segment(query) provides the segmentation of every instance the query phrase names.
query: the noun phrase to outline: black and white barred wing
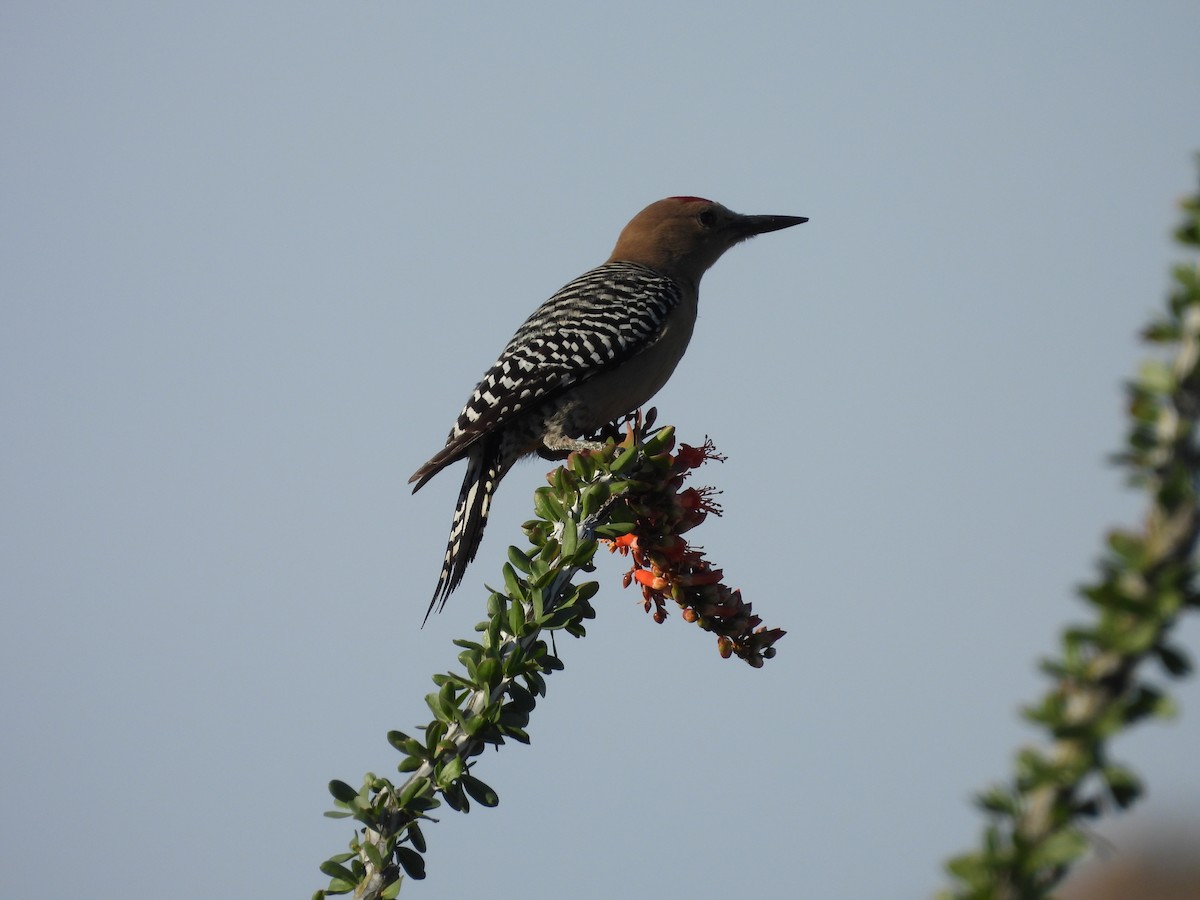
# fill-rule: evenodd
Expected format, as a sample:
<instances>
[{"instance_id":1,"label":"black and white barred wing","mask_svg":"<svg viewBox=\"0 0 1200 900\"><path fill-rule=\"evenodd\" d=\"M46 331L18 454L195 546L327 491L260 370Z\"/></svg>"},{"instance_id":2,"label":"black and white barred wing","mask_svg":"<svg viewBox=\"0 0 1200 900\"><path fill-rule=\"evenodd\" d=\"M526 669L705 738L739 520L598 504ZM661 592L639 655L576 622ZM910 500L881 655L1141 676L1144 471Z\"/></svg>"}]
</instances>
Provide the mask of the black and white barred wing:
<instances>
[{"instance_id":1,"label":"black and white barred wing","mask_svg":"<svg viewBox=\"0 0 1200 900\"><path fill-rule=\"evenodd\" d=\"M446 448L416 474L423 482L444 465L458 458L482 435L501 428L522 414L571 386L618 365L656 341L670 312L681 300L680 288L671 280L641 265L615 262L598 267L573 280L542 305L521 326L473 392L448 437Z\"/></svg>"}]
</instances>

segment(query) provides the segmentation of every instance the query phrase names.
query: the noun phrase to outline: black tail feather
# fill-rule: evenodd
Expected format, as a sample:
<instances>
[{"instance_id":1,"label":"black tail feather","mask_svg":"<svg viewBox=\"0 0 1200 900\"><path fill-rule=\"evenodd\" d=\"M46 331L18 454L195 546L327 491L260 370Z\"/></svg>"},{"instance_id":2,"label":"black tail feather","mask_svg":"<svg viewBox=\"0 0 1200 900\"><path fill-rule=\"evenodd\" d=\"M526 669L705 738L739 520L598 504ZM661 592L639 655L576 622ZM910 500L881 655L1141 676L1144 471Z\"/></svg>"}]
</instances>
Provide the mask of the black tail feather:
<instances>
[{"instance_id":1,"label":"black tail feather","mask_svg":"<svg viewBox=\"0 0 1200 900\"><path fill-rule=\"evenodd\" d=\"M423 622L427 622L435 607L441 612L448 598L461 582L466 570L478 551L486 524L492 496L499 481L511 466L511 461L506 463L501 458L498 435L475 443L467 456L467 468L455 511L439 580Z\"/></svg>"}]
</instances>

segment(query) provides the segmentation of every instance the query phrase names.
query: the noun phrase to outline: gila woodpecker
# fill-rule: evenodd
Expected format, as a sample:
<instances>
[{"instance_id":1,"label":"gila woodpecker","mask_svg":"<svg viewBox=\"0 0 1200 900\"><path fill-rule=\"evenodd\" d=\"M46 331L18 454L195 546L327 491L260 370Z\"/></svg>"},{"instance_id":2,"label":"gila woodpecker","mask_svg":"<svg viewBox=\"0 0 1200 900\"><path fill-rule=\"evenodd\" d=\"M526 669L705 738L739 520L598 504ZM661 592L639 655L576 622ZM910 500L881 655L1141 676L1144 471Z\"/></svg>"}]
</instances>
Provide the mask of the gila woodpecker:
<instances>
[{"instance_id":1,"label":"gila woodpecker","mask_svg":"<svg viewBox=\"0 0 1200 900\"><path fill-rule=\"evenodd\" d=\"M608 261L573 280L542 304L520 327L472 393L449 434L446 445L412 476L414 493L443 468L465 457L467 464L440 576L426 617L455 590L478 549L496 486L518 459L539 451L559 453L598 446L582 439L647 402L667 382L689 343L697 313L698 286L702 276L727 249L750 237L807 222L803 216L740 215L715 202L695 197L670 197L647 206L625 226Z\"/></svg>"}]
</instances>

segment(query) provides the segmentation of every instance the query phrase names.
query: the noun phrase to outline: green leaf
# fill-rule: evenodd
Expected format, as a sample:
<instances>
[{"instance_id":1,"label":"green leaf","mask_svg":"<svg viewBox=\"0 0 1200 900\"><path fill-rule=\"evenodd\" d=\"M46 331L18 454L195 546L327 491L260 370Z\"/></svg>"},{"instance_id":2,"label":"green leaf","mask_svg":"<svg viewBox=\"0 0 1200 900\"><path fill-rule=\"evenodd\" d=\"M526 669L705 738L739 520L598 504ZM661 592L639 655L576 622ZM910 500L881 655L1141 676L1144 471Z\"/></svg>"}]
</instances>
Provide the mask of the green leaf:
<instances>
[{"instance_id":1,"label":"green leaf","mask_svg":"<svg viewBox=\"0 0 1200 900\"><path fill-rule=\"evenodd\" d=\"M508 557L509 561L514 567L527 574L530 572L530 561L528 556L515 546L508 546Z\"/></svg>"},{"instance_id":2,"label":"green leaf","mask_svg":"<svg viewBox=\"0 0 1200 900\"><path fill-rule=\"evenodd\" d=\"M1055 867L1065 865L1081 857L1088 849L1088 839L1079 831L1070 827L1061 829L1041 842L1031 856L1030 868Z\"/></svg>"},{"instance_id":3,"label":"green leaf","mask_svg":"<svg viewBox=\"0 0 1200 900\"><path fill-rule=\"evenodd\" d=\"M383 889L380 893L381 900L395 900L399 895L402 884L401 880L397 879Z\"/></svg>"},{"instance_id":4,"label":"green leaf","mask_svg":"<svg viewBox=\"0 0 1200 900\"><path fill-rule=\"evenodd\" d=\"M477 671L477 676L478 682L481 687L485 686L490 689L495 688L500 682L503 676L503 667L499 659L493 657L489 657L480 664Z\"/></svg>"},{"instance_id":5,"label":"green leaf","mask_svg":"<svg viewBox=\"0 0 1200 900\"><path fill-rule=\"evenodd\" d=\"M574 551L572 565L588 571L593 570L592 562L598 547L597 542L593 539L586 539L580 538Z\"/></svg>"},{"instance_id":6,"label":"green leaf","mask_svg":"<svg viewBox=\"0 0 1200 900\"><path fill-rule=\"evenodd\" d=\"M578 548L578 535L577 524L574 519L568 517L563 524L563 531L561 539L561 555L563 562L568 564Z\"/></svg>"},{"instance_id":7,"label":"green leaf","mask_svg":"<svg viewBox=\"0 0 1200 900\"><path fill-rule=\"evenodd\" d=\"M1045 696L1039 705L1026 707L1021 710L1022 716L1028 720L1036 723L1048 725L1052 728L1061 724L1064 716L1064 699L1056 693Z\"/></svg>"},{"instance_id":8,"label":"green leaf","mask_svg":"<svg viewBox=\"0 0 1200 900\"><path fill-rule=\"evenodd\" d=\"M438 778L439 784L448 785L457 780L462 776L464 769L464 762L461 756L454 756L443 765L438 773Z\"/></svg>"},{"instance_id":9,"label":"green leaf","mask_svg":"<svg viewBox=\"0 0 1200 900\"><path fill-rule=\"evenodd\" d=\"M1178 708L1175 700L1171 697L1164 694L1157 699L1152 708L1152 716L1163 719L1173 719L1177 717L1178 713Z\"/></svg>"},{"instance_id":10,"label":"green leaf","mask_svg":"<svg viewBox=\"0 0 1200 900\"><path fill-rule=\"evenodd\" d=\"M524 609L520 604L515 602L509 607L508 624L509 633L514 637L518 638L524 633L525 620Z\"/></svg>"},{"instance_id":11,"label":"green leaf","mask_svg":"<svg viewBox=\"0 0 1200 900\"><path fill-rule=\"evenodd\" d=\"M389 744L395 749L404 753L410 752L405 748L414 740L404 732L397 730L389 730L386 737Z\"/></svg>"},{"instance_id":12,"label":"green leaf","mask_svg":"<svg viewBox=\"0 0 1200 900\"><path fill-rule=\"evenodd\" d=\"M407 808L411 806L413 800L428 791L431 786L431 782L428 777L422 776L413 779L403 787L398 798L398 805L402 808Z\"/></svg>"},{"instance_id":13,"label":"green leaf","mask_svg":"<svg viewBox=\"0 0 1200 900\"><path fill-rule=\"evenodd\" d=\"M525 591L512 565L506 563L502 570L506 588L509 596L513 601L522 600L526 597Z\"/></svg>"},{"instance_id":14,"label":"green leaf","mask_svg":"<svg viewBox=\"0 0 1200 900\"><path fill-rule=\"evenodd\" d=\"M357 884L357 880L350 870L330 859L322 863L319 868L322 873L333 879L338 879L347 883L352 886Z\"/></svg>"},{"instance_id":15,"label":"green leaf","mask_svg":"<svg viewBox=\"0 0 1200 900\"><path fill-rule=\"evenodd\" d=\"M343 781L337 780L329 781L328 790L335 799L348 804L354 803L358 798L358 791Z\"/></svg>"},{"instance_id":16,"label":"green leaf","mask_svg":"<svg viewBox=\"0 0 1200 900\"><path fill-rule=\"evenodd\" d=\"M1136 687L1129 698L1125 702L1123 712L1123 719L1125 723L1132 723L1157 713L1165 696L1157 688L1144 684Z\"/></svg>"},{"instance_id":17,"label":"green leaf","mask_svg":"<svg viewBox=\"0 0 1200 900\"><path fill-rule=\"evenodd\" d=\"M458 656L458 660L466 671L466 685L473 685L477 679L477 670L480 659L480 652L469 650L463 650Z\"/></svg>"},{"instance_id":18,"label":"green leaf","mask_svg":"<svg viewBox=\"0 0 1200 900\"><path fill-rule=\"evenodd\" d=\"M432 796L415 797L409 804L408 809L415 815L424 815L440 806L441 802Z\"/></svg>"},{"instance_id":19,"label":"green leaf","mask_svg":"<svg viewBox=\"0 0 1200 900\"><path fill-rule=\"evenodd\" d=\"M1193 667L1189 657L1183 649L1175 646L1163 644L1155 648L1160 662L1169 674L1176 677L1182 677L1191 673Z\"/></svg>"},{"instance_id":20,"label":"green leaf","mask_svg":"<svg viewBox=\"0 0 1200 900\"><path fill-rule=\"evenodd\" d=\"M1168 365L1161 360L1151 359L1143 362L1139 371L1138 381L1140 386L1156 393L1167 394L1172 392L1175 386L1173 375Z\"/></svg>"},{"instance_id":21,"label":"green leaf","mask_svg":"<svg viewBox=\"0 0 1200 900\"><path fill-rule=\"evenodd\" d=\"M631 446L621 451L609 468L613 474L620 474L629 469L640 454L637 446Z\"/></svg>"},{"instance_id":22,"label":"green leaf","mask_svg":"<svg viewBox=\"0 0 1200 900\"><path fill-rule=\"evenodd\" d=\"M611 520L605 524L597 525L594 530L594 534L598 537L610 539L620 538L629 533L632 529L634 523L630 520L622 519L620 520Z\"/></svg>"},{"instance_id":23,"label":"green leaf","mask_svg":"<svg viewBox=\"0 0 1200 900\"><path fill-rule=\"evenodd\" d=\"M609 498L610 490L607 482L598 482L585 487L581 497L581 512L584 519L595 514Z\"/></svg>"},{"instance_id":24,"label":"green leaf","mask_svg":"<svg viewBox=\"0 0 1200 900\"><path fill-rule=\"evenodd\" d=\"M561 521L564 517L564 510L561 502L549 487L543 487L534 492L534 509L536 514L547 521Z\"/></svg>"},{"instance_id":25,"label":"green leaf","mask_svg":"<svg viewBox=\"0 0 1200 900\"><path fill-rule=\"evenodd\" d=\"M1179 326L1170 320L1157 320L1152 322L1144 328L1141 334L1143 339L1155 343L1166 343L1179 340L1181 333Z\"/></svg>"},{"instance_id":26,"label":"green leaf","mask_svg":"<svg viewBox=\"0 0 1200 900\"><path fill-rule=\"evenodd\" d=\"M1006 788L995 787L976 796L976 802L984 811L1012 816L1018 811L1019 803Z\"/></svg>"},{"instance_id":27,"label":"green leaf","mask_svg":"<svg viewBox=\"0 0 1200 900\"><path fill-rule=\"evenodd\" d=\"M503 643L501 633L506 614L502 611L491 616L487 625L488 645L493 648L497 648Z\"/></svg>"},{"instance_id":28,"label":"green leaf","mask_svg":"<svg viewBox=\"0 0 1200 900\"><path fill-rule=\"evenodd\" d=\"M425 852L427 848L423 833L419 826L416 822L411 822L407 829L407 834L412 843L414 848L421 853Z\"/></svg>"},{"instance_id":29,"label":"green leaf","mask_svg":"<svg viewBox=\"0 0 1200 900\"><path fill-rule=\"evenodd\" d=\"M446 733L448 727L446 723L439 721L434 721L425 727L425 745L427 758L436 754L439 743Z\"/></svg>"},{"instance_id":30,"label":"green leaf","mask_svg":"<svg viewBox=\"0 0 1200 900\"><path fill-rule=\"evenodd\" d=\"M426 695L425 698L427 705L436 719L448 723L453 722L453 716L444 710L441 703L441 696L440 692L433 692Z\"/></svg>"},{"instance_id":31,"label":"green leaf","mask_svg":"<svg viewBox=\"0 0 1200 900\"><path fill-rule=\"evenodd\" d=\"M415 880L423 880L426 876L425 864L422 856L413 849L405 847L397 847L395 851L396 859L409 877Z\"/></svg>"},{"instance_id":32,"label":"green leaf","mask_svg":"<svg viewBox=\"0 0 1200 900\"><path fill-rule=\"evenodd\" d=\"M495 791L485 783L469 774L463 774L462 783L464 789L476 802L485 807L492 808L498 805L499 799Z\"/></svg>"},{"instance_id":33,"label":"green leaf","mask_svg":"<svg viewBox=\"0 0 1200 900\"><path fill-rule=\"evenodd\" d=\"M525 666L525 662L527 655L520 645L518 644L513 646L507 657L503 659L503 668L504 676L508 678L514 678L523 673Z\"/></svg>"},{"instance_id":34,"label":"green leaf","mask_svg":"<svg viewBox=\"0 0 1200 900\"><path fill-rule=\"evenodd\" d=\"M504 728L504 734L508 737L510 737L519 742L527 745L530 744L530 739L528 734L521 728L513 726Z\"/></svg>"},{"instance_id":35,"label":"green leaf","mask_svg":"<svg viewBox=\"0 0 1200 900\"><path fill-rule=\"evenodd\" d=\"M551 527L548 523L541 519L531 519L522 524L522 530L526 535L533 546L538 547L543 543L547 536Z\"/></svg>"},{"instance_id":36,"label":"green leaf","mask_svg":"<svg viewBox=\"0 0 1200 900\"><path fill-rule=\"evenodd\" d=\"M530 672L523 673L527 685L533 695L542 697L546 697L546 685L544 677L538 672Z\"/></svg>"},{"instance_id":37,"label":"green leaf","mask_svg":"<svg viewBox=\"0 0 1200 900\"><path fill-rule=\"evenodd\" d=\"M581 481L589 481L594 477L597 466L592 453L578 453L573 456L571 460L571 465L574 472Z\"/></svg>"},{"instance_id":38,"label":"green leaf","mask_svg":"<svg viewBox=\"0 0 1200 900\"><path fill-rule=\"evenodd\" d=\"M550 537L542 547L537 556L532 559L531 583L535 583L544 576L560 555L561 544L556 537Z\"/></svg>"},{"instance_id":39,"label":"green leaf","mask_svg":"<svg viewBox=\"0 0 1200 900\"><path fill-rule=\"evenodd\" d=\"M457 694L454 683L450 682L443 685L439 693L439 701L444 711L452 718L457 710Z\"/></svg>"},{"instance_id":40,"label":"green leaf","mask_svg":"<svg viewBox=\"0 0 1200 900\"><path fill-rule=\"evenodd\" d=\"M1143 786L1140 780L1132 771L1120 766L1113 765L1105 767L1102 771L1101 775L1116 806L1121 809L1126 809L1140 797L1143 792Z\"/></svg>"},{"instance_id":41,"label":"green leaf","mask_svg":"<svg viewBox=\"0 0 1200 900\"><path fill-rule=\"evenodd\" d=\"M563 498L572 491L572 481L565 467L561 466L552 472L552 485L554 492L558 497Z\"/></svg>"},{"instance_id":42,"label":"green leaf","mask_svg":"<svg viewBox=\"0 0 1200 900\"><path fill-rule=\"evenodd\" d=\"M675 433L675 429L671 426L665 426L649 437L643 444L643 452L648 457L657 456L663 452L674 437Z\"/></svg>"},{"instance_id":43,"label":"green leaf","mask_svg":"<svg viewBox=\"0 0 1200 900\"><path fill-rule=\"evenodd\" d=\"M506 729L512 727L524 728L528 724L530 716L528 712L518 710L505 706L501 712L498 719L499 724Z\"/></svg>"},{"instance_id":44,"label":"green leaf","mask_svg":"<svg viewBox=\"0 0 1200 900\"><path fill-rule=\"evenodd\" d=\"M509 701L504 705L519 711L528 713L534 709L536 705L536 700L531 692L517 684L510 684L507 690Z\"/></svg>"},{"instance_id":45,"label":"green leaf","mask_svg":"<svg viewBox=\"0 0 1200 900\"><path fill-rule=\"evenodd\" d=\"M469 801L463 791L460 783L455 782L448 785L443 788L442 795L450 808L456 811L465 813L469 813Z\"/></svg>"},{"instance_id":46,"label":"green leaf","mask_svg":"<svg viewBox=\"0 0 1200 900\"><path fill-rule=\"evenodd\" d=\"M469 690L473 687L468 680L455 672L437 672L432 678L432 682L440 688L449 688L452 690ZM468 653L468 650L463 650L464 654Z\"/></svg>"},{"instance_id":47,"label":"green leaf","mask_svg":"<svg viewBox=\"0 0 1200 900\"><path fill-rule=\"evenodd\" d=\"M1145 620L1131 627L1126 627L1112 635L1112 646L1126 654L1140 654L1149 650L1156 643L1161 631L1160 624L1153 620Z\"/></svg>"},{"instance_id":48,"label":"green leaf","mask_svg":"<svg viewBox=\"0 0 1200 900\"><path fill-rule=\"evenodd\" d=\"M964 854L949 860L946 864L946 868L949 873L965 883L975 886L985 883L988 875L987 868L978 854Z\"/></svg>"},{"instance_id":49,"label":"green leaf","mask_svg":"<svg viewBox=\"0 0 1200 900\"><path fill-rule=\"evenodd\" d=\"M1111 549L1118 557L1132 568L1139 569L1144 565L1145 555L1145 548L1144 541L1140 535L1129 531L1115 530L1109 533L1107 541Z\"/></svg>"}]
</instances>

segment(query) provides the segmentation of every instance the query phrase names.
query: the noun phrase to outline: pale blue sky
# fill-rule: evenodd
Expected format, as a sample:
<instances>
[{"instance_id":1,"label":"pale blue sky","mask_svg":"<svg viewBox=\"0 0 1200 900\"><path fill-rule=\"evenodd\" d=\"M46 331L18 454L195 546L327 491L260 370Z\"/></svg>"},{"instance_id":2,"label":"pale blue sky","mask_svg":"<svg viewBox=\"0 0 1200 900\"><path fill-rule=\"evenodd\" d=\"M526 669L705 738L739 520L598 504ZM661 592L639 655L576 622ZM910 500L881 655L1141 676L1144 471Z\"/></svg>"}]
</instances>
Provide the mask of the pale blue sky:
<instances>
[{"instance_id":1,"label":"pale blue sky","mask_svg":"<svg viewBox=\"0 0 1200 900\"><path fill-rule=\"evenodd\" d=\"M349 826L324 819L327 780L395 771L385 731L423 723L429 675L453 664L452 638L469 634L546 465L521 465L503 484L480 557L443 615L417 628L434 585L461 470L452 469L411 498L406 479L438 446L474 383L524 316L563 282L606 257L622 224L650 200L699 193L744 212L810 215L811 223L737 247L706 277L693 347L656 405L687 441L711 435L730 461L709 473L728 512L696 536L767 621L790 631L764 671L719 660L708 637L674 619L656 628L619 586L621 564L605 559L590 638L559 644L566 663L531 722L532 745L485 756L476 772L499 791L502 805L428 828L430 878L403 896L790 898L928 897L942 882L942 860L974 845L981 823L968 797L1007 772L1015 745L1030 738L1015 712L1043 689L1034 663L1083 612L1071 589L1090 575L1105 528L1136 521L1139 504L1104 460L1122 441L1121 386L1144 353L1133 337L1166 292L1175 199L1193 187L1200 139L1200 7L1193 3L683 3L538 4L9 2L0 13L2 237L0 244L0 584L7 622L0 632L4 895L15 897L305 897L324 883L317 863L346 846ZM1180 685L1181 720L1145 726L1116 748L1151 789L1136 815L1100 830L1120 843L1135 822L1199 814L1200 687Z\"/></svg>"}]
</instances>

